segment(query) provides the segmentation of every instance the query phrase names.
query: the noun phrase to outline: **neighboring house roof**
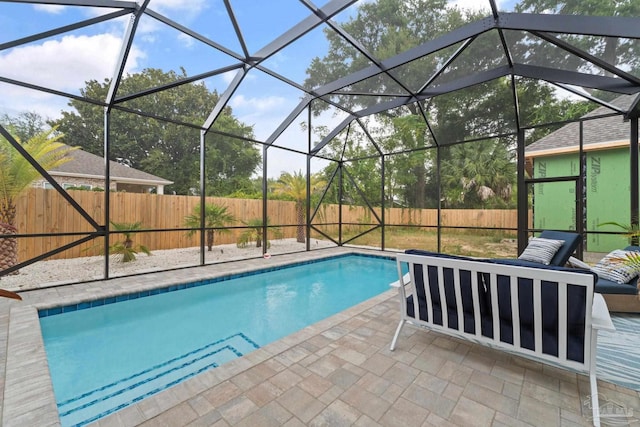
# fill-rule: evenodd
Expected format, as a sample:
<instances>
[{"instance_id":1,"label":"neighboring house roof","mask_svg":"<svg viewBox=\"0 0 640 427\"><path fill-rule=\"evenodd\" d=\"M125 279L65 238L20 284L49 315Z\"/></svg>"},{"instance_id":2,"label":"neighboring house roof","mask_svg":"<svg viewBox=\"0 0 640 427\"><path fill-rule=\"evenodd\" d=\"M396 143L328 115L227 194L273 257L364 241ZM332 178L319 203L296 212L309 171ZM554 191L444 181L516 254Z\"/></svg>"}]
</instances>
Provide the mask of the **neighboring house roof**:
<instances>
[{"instance_id":1,"label":"neighboring house roof","mask_svg":"<svg viewBox=\"0 0 640 427\"><path fill-rule=\"evenodd\" d=\"M88 178L104 178L104 170L105 166L103 158L80 149L77 149L68 154L73 159L56 168L49 171L50 175L59 176L79 177ZM120 164L114 161L110 161L110 176L112 181L124 183L146 185L169 185L174 183L160 177Z\"/></svg>"},{"instance_id":2,"label":"neighboring house roof","mask_svg":"<svg viewBox=\"0 0 640 427\"><path fill-rule=\"evenodd\" d=\"M630 129L629 122L625 122L622 115L608 117L585 121L583 125L583 150L592 150L629 145ZM578 122L572 122L549 134L527 146L525 157L533 157L574 152L579 149L579 142L580 126ZM621 109L627 110L636 97L635 95L623 95L610 102ZM588 118L613 113L611 109L602 106L586 114L581 118Z\"/></svg>"}]
</instances>

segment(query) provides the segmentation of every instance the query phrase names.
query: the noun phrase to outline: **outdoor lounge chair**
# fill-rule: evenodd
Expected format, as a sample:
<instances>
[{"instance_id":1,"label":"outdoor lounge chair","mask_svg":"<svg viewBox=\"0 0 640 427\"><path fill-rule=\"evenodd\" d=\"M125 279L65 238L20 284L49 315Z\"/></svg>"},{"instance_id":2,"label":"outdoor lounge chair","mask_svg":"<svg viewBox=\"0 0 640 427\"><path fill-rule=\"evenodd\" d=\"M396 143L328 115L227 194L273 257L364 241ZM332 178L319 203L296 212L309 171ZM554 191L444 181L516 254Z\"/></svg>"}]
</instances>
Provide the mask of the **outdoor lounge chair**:
<instances>
[{"instance_id":1,"label":"outdoor lounge chair","mask_svg":"<svg viewBox=\"0 0 640 427\"><path fill-rule=\"evenodd\" d=\"M571 232L545 230L541 232L539 237L542 238L560 240L564 241L564 243L556 253L552 259L550 265L561 266L565 266L570 258L578 247L582 238L579 233Z\"/></svg>"},{"instance_id":2,"label":"outdoor lounge chair","mask_svg":"<svg viewBox=\"0 0 640 427\"><path fill-rule=\"evenodd\" d=\"M640 298L638 286L638 277L634 277L629 281L625 283L618 283L598 276L594 290L603 296L610 312L625 312L640 313ZM550 230L545 230L540 233L539 237L548 239L561 240L565 242L556 253L549 264L555 266L564 266L568 264L574 267L587 270L591 270L592 266L572 257L580 242L581 238L580 234L573 232L554 231ZM539 263L517 259L494 259L493 261L498 263L534 267L540 267ZM628 246L623 250L632 251L640 251L640 246Z\"/></svg>"},{"instance_id":3,"label":"outdoor lounge chair","mask_svg":"<svg viewBox=\"0 0 640 427\"><path fill-rule=\"evenodd\" d=\"M637 276L624 283L619 283L599 276L595 286L595 292L602 294L610 311L613 312L640 313L640 299L639 278ZM571 257L568 263L573 267L590 270L592 266L578 259ZM636 251L640 252L640 246L628 246L623 249L629 251Z\"/></svg>"},{"instance_id":4,"label":"outdoor lounge chair","mask_svg":"<svg viewBox=\"0 0 640 427\"><path fill-rule=\"evenodd\" d=\"M595 426L601 425L596 373L597 338L599 330L615 331L604 298L593 291L597 275L590 271L540 264L536 267L524 266L416 250L408 250L403 254L396 254L400 279L390 285L398 289L400 301L400 320L389 349L394 350L404 325L409 324L466 340L583 374L588 375L590 387L589 403L592 410L591 418ZM401 276L406 264L410 273Z\"/></svg>"},{"instance_id":5,"label":"outdoor lounge chair","mask_svg":"<svg viewBox=\"0 0 640 427\"><path fill-rule=\"evenodd\" d=\"M565 266L579 245L581 240L581 236L579 233L571 232L543 230L538 237L546 239L560 240L564 242L552 258L548 265L555 266ZM494 261L505 264L533 267L540 267L540 263L518 259L494 259L491 261Z\"/></svg>"}]
</instances>

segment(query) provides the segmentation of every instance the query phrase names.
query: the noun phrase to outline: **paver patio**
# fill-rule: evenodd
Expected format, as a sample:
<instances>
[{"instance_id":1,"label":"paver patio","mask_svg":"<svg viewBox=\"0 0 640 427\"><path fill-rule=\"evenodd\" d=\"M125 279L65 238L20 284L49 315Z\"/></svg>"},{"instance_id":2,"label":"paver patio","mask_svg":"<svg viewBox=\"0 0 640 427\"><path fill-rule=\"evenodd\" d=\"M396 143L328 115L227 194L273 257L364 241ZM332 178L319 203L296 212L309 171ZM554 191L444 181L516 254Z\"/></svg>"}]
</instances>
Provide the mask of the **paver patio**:
<instances>
[{"instance_id":1,"label":"paver patio","mask_svg":"<svg viewBox=\"0 0 640 427\"><path fill-rule=\"evenodd\" d=\"M586 377L435 333L405 327L396 350L391 352L388 348L398 320L398 304L396 290L389 291L222 366L199 375L98 421L98 426L350 426L428 426L432 425L565 426L591 425L588 403L589 387ZM281 263L351 251L347 249L334 249L278 257L146 275L80 285L74 285L25 293L23 303L2 301L0 307L0 369L3 397L2 417L4 426L59 425L47 368L40 358L43 351L34 307L50 306L160 286L201 277L224 274ZM629 425L640 422L640 392L599 381L601 403L626 410Z\"/></svg>"}]
</instances>

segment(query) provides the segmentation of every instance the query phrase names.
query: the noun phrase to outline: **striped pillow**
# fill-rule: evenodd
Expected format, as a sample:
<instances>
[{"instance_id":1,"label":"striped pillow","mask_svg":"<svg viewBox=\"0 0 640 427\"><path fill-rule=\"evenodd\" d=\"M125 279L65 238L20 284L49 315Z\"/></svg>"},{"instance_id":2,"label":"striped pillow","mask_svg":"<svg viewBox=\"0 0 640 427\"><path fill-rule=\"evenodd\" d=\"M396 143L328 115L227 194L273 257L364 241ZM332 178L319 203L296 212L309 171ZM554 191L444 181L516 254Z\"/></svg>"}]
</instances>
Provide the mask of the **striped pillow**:
<instances>
[{"instance_id":1,"label":"striped pillow","mask_svg":"<svg viewBox=\"0 0 640 427\"><path fill-rule=\"evenodd\" d=\"M640 274L640 265L629 264L629 260L626 256L631 253L640 254L640 253L634 251L618 250L614 250L597 263L591 270L596 273L599 277L621 284L627 283L632 279Z\"/></svg>"},{"instance_id":2,"label":"striped pillow","mask_svg":"<svg viewBox=\"0 0 640 427\"><path fill-rule=\"evenodd\" d=\"M529 241L528 245L518 259L523 260L540 263L545 265L549 265L554 256L560 248L565 243L563 240L559 240L540 238L532 237Z\"/></svg>"}]
</instances>

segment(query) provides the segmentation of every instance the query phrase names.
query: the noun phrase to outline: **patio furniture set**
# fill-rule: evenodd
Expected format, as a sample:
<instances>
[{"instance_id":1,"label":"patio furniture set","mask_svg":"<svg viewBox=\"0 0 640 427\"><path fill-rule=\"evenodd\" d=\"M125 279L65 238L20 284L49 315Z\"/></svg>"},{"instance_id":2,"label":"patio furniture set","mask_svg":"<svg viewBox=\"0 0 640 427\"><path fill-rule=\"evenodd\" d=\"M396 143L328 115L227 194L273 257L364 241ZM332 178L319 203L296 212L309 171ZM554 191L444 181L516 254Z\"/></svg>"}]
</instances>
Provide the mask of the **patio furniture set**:
<instances>
[{"instance_id":1,"label":"patio furniture set","mask_svg":"<svg viewBox=\"0 0 640 427\"><path fill-rule=\"evenodd\" d=\"M588 375L590 383L593 425L600 426L600 418L596 374L596 359L598 330L615 331L609 311L628 311L639 305L636 285L637 273L632 279L621 282L627 276L613 277L603 273L604 261L591 270L571 268L565 265L579 244L580 235L545 230L538 239L533 239L518 259L477 259L412 249L397 255L399 280L390 285L399 289L401 318L390 348L394 349L405 324L418 326L552 365ZM628 250L640 249L631 246ZM614 307L608 307L609 300Z\"/></svg>"}]
</instances>

